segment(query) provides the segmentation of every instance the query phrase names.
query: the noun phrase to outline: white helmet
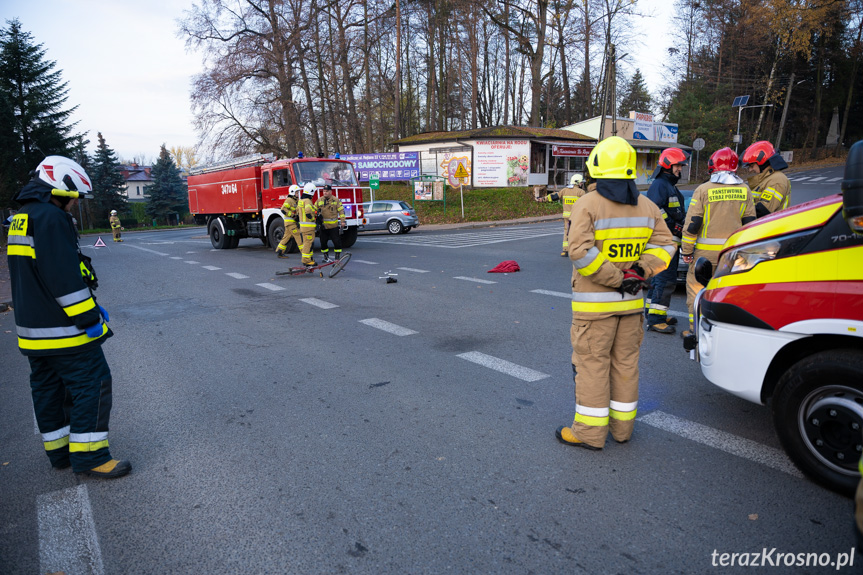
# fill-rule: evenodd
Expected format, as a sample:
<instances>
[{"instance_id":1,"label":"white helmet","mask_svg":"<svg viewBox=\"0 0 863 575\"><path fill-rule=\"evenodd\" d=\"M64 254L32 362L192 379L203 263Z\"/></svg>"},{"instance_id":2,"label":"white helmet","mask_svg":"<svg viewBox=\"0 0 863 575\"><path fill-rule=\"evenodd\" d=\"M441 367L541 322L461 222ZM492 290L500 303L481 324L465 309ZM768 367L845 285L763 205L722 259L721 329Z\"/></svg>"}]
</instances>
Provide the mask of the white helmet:
<instances>
[{"instance_id":1,"label":"white helmet","mask_svg":"<svg viewBox=\"0 0 863 575\"><path fill-rule=\"evenodd\" d=\"M310 196L314 194L316 187L313 183L309 182L308 181L303 188L303 195L308 195Z\"/></svg>"},{"instance_id":2,"label":"white helmet","mask_svg":"<svg viewBox=\"0 0 863 575\"><path fill-rule=\"evenodd\" d=\"M288 194L289 197L297 197L297 196L301 189L298 185L294 184L289 187Z\"/></svg>"},{"instance_id":3,"label":"white helmet","mask_svg":"<svg viewBox=\"0 0 863 575\"><path fill-rule=\"evenodd\" d=\"M117 213L117 211L115 210L111 210L110 214L112 215L116 215Z\"/></svg>"},{"instance_id":4,"label":"white helmet","mask_svg":"<svg viewBox=\"0 0 863 575\"><path fill-rule=\"evenodd\" d=\"M582 174L577 173L572 175L570 182L571 187L572 186L577 186L575 185L580 184L583 182L583 178Z\"/></svg>"},{"instance_id":5,"label":"white helmet","mask_svg":"<svg viewBox=\"0 0 863 575\"><path fill-rule=\"evenodd\" d=\"M69 191L77 191L83 195L92 191L92 185L89 177L79 164L68 158L61 156L47 156L36 168L37 177L54 188Z\"/></svg>"}]
</instances>

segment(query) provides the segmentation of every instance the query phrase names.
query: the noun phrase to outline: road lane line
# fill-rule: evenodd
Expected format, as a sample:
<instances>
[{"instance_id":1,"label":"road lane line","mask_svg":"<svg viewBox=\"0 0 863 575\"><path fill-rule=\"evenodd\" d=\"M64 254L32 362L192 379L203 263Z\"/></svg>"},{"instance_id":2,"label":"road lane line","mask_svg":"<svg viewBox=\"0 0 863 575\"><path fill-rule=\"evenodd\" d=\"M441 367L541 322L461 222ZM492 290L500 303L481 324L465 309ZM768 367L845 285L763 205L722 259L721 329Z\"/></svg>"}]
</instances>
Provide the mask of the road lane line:
<instances>
[{"instance_id":1,"label":"road lane line","mask_svg":"<svg viewBox=\"0 0 863 575\"><path fill-rule=\"evenodd\" d=\"M81 573L101 575L105 572L86 484L81 484L76 487L48 493L37 496L37 511L39 539L40 573Z\"/></svg>"},{"instance_id":2,"label":"road lane line","mask_svg":"<svg viewBox=\"0 0 863 575\"><path fill-rule=\"evenodd\" d=\"M169 254L138 246L129 244L124 244L125 246L147 252L162 256L165 256L170 255Z\"/></svg>"},{"instance_id":3,"label":"road lane line","mask_svg":"<svg viewBox=\"0 0 863 575\"><path fill-rule=\"evenodd\" d=\"M400 268L396 268L396 269L418 273L429 273L429 270L424 270L407 267L398 267Z\"/></svg>"},{"instance_id":4,"label":"road lane line","mask_svg":"<svg viewBox=\"0 0 863 575\"><path fill-rule=\"evenodd\" d=\"M702 444L751 461L758 463L799 478L804 478L803 474L797 469L783 451L766 445L697 423L693 422L659 411L654 411L639 417L638 421Z\"/></svg>"},{"instance_id":5,"label":"road lane line","mask_svg":"<svg viewBox=\"0 0 863 575\"><path fill-rule=\"evenodd\" d=\"M551 296L565 298L570 300L572 296L572 292L566 293L539 289L531 290L530 294L531 293L535 293L543 295L547 295Z\"/></svg>"},{"instance_id":6,"label":"road lane line","mask_svg":"<svg viewBox=\"0 0 863 575\"><path fill-rule=\"evenodd\" d=\"M840 177L835 177L827 180L825 183L830 183L842 180L844 178Z\"/></svg>"},{"instance_id":7,"label":"road lane line","mask_svg":"<svg viewBox=\"0 0 863 575\"><path fill-rule=\"evenodd\" d=\"M180 260L184 259L181 257L173 256L169 258L173 260Z\"/></svg>"},{"instance_id":8,"label":"road lane line","mask_svg":"<svg viewBox=\"0 0 863 575\"><path fill-rule=\"evenodd\" d=\"M789 178L789 181L794 181L799 182L804 180L808 180L811 176L803 176L805 177L793 178Z\"/></svg>"},{"instance_id":9,"label":"road lane line","mask_svg":"<svg viewBox=\"0 0 863 575\"><path fill-rule=\"evenodd\" d=\"M454 279L473 282L477 283L486 284L494 284L498 282L489 280L485 280L476 278L461 276L452 278Z\"/></svg>"},{"instance_id":10,"label":"road lane line","mask_svg":"<svg viewBox=\"0 0 863 575\"><path fill-rule=\"evenodd\" d=\"M286 288L279 286L275 284L267 283L260 283L255 285L262 287L271 291L281 291L286 289Z\"/></svg>"},{"instance_id":11,"label":"road lane line","mask_svg":"<svg viewBox=\"0 0 863 575\"><path fill-rule=\"evenodd\" d=\"M359 320L359 322L364 324L387 332L399 336L407 336L419 333L417 332L377 318L369 318L371 319Z\"/></svg>"},{"instance_id":12,"label":"road lane line","mask_svg":"<svg viewBox=\"0 0 863 575\"><path fill-rule=\"evenodd\" d=\"M191 260L187 260L183 262L189 264L199 264L200 262L195 261Z\"/></svg>"},{"instance_id":13,"label":"road lane line","mask_svg":"<svg viewBox=\"0 0 863 575\"><path fill-rule=\"evenodd\" d=\"M550 377L549 375L521 366L499 358L474 351L456 355L458 357L477 364L514 377L523 381L532 382Z\"/></svg>"},{"instance_id":14,"label":"road lane line","mask_svg":"<svg viewBox=\"0 0 863 575\"><path fill-rule=\"evenodd\" d=\"M817 177L810 179L809 183L812 183L827 179L826 177Z\"/></svg>"},{"instance_id":15,"label":"road lane line","mask_svg":"<svg viewBox=\"0 0 863 575\"><path fill-rule=\"evenodd\" d=\"M221 270L222 268L214 266L202 266L203 268L208 270L213 271Z\"/></svg>"},{"instance_id":16,"label":"road lane line","mask_svg":"<svg viewBox=\"0 0 863 575\"><path fill-rule=\"evenodd\" d=\"M228 273L224 274L227 275L236 279L247 279L250 277L248 276L234 272L230 272L232 273Z\"/></svg>"},{"instance_id":17,"label":"road lane line","mask_svg":"<svg viewBox=\"0 0 863 575\"><path fill-rule=\"evenodd\" d=\"M357 259L352 259L351 261L355 263L371 265L378 265L378 262L374 262L365 260Z\"/></svg>"},{"instance_id":18,"label":"road lane line","mask_svg":"<svg viewBox=\"0 0 863 575\"><path fill-rule=\"evenodd\" d=\"M303 298L299 301L318 307L322 309L329 309L338 308L339 306L335 304L314 298Z\"/></svg>"}]
</instances>

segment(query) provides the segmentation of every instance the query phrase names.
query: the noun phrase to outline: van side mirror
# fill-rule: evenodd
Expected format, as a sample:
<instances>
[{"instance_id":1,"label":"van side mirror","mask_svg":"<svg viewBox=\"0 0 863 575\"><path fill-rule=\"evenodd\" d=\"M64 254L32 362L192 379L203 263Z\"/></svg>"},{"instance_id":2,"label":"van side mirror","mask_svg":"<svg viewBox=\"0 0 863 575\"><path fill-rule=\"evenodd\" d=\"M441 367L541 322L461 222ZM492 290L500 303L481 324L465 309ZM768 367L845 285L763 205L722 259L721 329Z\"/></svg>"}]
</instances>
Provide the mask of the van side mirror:
<instances>
[{"instance_id":1,"label":"van side mirror","mask_svg":"<svg viewBox=\"0 0 863 575\"><path fill-rule=\"evenodd\" d=\"M707 286L713 274L713 268L711 263L706 257L699 257L694 264L694 275L697 281L703 286Z\"/></svg>"},{"instance_id":2,"label":"van side mirror","mask_svg":"<svg viewBox=\"0 0 863 575\"><path fill-rule=\"evenodd\" d=\"M843 196L843 216L852 231L858 234L863 234L863 140L857 142L850 148L841 187Z\"/></svg>"}]
</instances>

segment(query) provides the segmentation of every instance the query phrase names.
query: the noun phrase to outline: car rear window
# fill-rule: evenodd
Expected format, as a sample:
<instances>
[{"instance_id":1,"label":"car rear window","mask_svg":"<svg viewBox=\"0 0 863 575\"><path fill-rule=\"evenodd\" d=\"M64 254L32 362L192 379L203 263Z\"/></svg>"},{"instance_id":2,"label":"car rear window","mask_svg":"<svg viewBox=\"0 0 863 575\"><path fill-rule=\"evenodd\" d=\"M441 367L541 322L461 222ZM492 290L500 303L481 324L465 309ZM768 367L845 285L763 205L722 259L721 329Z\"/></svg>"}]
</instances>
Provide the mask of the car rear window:
<instances>
[{"instance_id":1,"label":"car rear window","mask_svg":"<svg viewBox=\"0 0 863 575\"><path fill-rule=\"evenodd\" d=\"M400 208L404 210L408 210L412 207L404 202L399 202L399 204Z\"/></svg>"}]
</instances>

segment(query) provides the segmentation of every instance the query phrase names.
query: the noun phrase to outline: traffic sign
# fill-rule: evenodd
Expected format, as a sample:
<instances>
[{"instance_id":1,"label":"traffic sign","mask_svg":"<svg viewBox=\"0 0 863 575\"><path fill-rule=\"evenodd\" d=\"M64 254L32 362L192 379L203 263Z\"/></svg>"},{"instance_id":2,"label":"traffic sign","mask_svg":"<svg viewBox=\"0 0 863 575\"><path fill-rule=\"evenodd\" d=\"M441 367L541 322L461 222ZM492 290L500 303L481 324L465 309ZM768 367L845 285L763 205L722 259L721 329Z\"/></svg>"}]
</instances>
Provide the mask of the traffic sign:
<instances>
[{"instance_id":1,"label":"traffic sign","mask_svg":"<svg viewBox=\"0 0 863 575\"><path fill-rule=\"evenodd\" d=\"M380 186L379 181L379 174L371 174L370 177L370 188L375 189L379 189Z\"/></svg>"},{"instance_id":2,"label":"traffic sign","mask_svg":"<svg viewBox=\"0 0 863 575\"><path fill-rule=\"evenodd\" d=\"M465 167L463 163L459 162L455 173L455 177L458 178L468 178L469 174Z\"/></svg>"},{"instance_id":3,"label":"traffic sign","mask_svg":"<svg viewBox=\"0 0 863 575\"><path fill-rule=\"evenodd\" d=\"M705 140L702 138L698 138L693 141L693 142L692 146L694 150L699 151L705 148Z\"/></svg>"}]
</instances>

